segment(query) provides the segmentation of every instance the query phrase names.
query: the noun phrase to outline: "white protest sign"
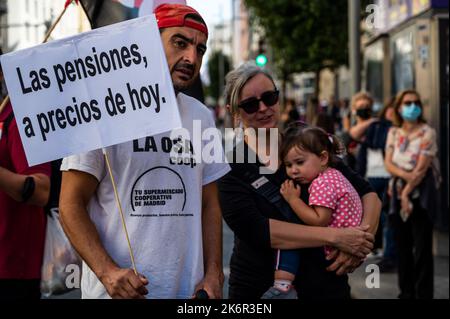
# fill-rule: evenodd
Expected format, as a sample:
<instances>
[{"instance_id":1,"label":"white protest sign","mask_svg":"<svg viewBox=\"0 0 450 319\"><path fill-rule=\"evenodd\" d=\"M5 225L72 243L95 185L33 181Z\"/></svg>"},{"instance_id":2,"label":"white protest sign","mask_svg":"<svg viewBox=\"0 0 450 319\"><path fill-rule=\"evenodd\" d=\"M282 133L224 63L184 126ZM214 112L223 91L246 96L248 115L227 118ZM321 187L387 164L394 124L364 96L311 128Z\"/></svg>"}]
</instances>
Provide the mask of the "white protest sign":
<instances>
[{"instance_id":1,"label":"white protest sign","mask_svg":"<svg viewBox=\"0 0 450 319\"><path fill-rule=\"evenodd\" d=\"M172 83L155 16L149 15L27 49L3 55L1 59L8 90L29 165L33 165L76 154L164 132L181 127L181 122Z\"/></svg>"}]
</instances>

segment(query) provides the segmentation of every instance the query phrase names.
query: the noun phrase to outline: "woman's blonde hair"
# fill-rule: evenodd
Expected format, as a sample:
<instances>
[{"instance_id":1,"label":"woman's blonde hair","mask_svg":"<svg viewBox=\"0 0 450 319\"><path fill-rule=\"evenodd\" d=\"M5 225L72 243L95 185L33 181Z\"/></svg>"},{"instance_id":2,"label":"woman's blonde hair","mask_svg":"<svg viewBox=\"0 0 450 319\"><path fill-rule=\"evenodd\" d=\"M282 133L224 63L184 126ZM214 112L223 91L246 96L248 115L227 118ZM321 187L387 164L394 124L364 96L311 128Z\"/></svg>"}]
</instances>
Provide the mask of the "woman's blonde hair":
<instances>
[{"instance_id":1,"label":"woman's blonde hair","mask_svg":"<svg viewBox=\"0 0 450 319\"><path fill-rule=\"evenodd\" d=\"M230 106L230 111L233 116L238 112L238 105L241 93L243 88L249 80L259 74L264 74L273 84L276 90L276 86L272 77L268 72L251 63L247 63L243 64L236 69L229 72L226 76L226 82L224 92L225 104Z\"/></svg>"},{"instance_id":2,"label":"woman's blonde hair","mask_svg":"<svg viewBox=\"0 0 450 319\"><path fill-rule=\"evenodd\" d=\"M351 104L351 110L354 110L355 105L357 101L364 99L369 101L370 105L373 105L374 101L371 95L367 92L358 92L352 97Z\"/></svg>"}]
</instances>

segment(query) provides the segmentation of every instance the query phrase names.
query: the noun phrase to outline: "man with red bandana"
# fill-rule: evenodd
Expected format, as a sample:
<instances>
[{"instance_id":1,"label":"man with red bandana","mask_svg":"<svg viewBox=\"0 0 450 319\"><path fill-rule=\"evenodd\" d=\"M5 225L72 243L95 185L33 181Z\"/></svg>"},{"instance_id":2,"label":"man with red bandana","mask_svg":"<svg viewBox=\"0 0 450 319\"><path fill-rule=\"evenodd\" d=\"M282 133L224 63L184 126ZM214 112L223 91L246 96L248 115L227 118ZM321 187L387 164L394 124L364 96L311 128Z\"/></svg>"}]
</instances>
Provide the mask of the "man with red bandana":
<instances>
[{"instance_id":1,"label":"man with red bandana","mask_svg":"<svg viewBox=\"0 0 450 319\"><path fill-rule=\"evenodd\" d=\"M205 290L210 298L221 298L223 281L222 260L222 233L221 214L218 202L216 180L229 172L229 166L223 161L219 163L196 162L192 145L193 120L200 120L202 130L214 127L214 121L208 109L198 101L180 92L190 86L198 76L206 46L208 31L206 24L197 11L185 5L175 4L164 4L154 9L176 96L183 127L191 134L174 140L169 137L180 135L165 133L113 146L107 148L122 204L138 274L132 270L128 247L114 199L112 185L108 175L102 153L98 150L64 159L61 169L63 173L60 206L61 219L66 233L83 260L81 288L83 298L190 298L201 289ZM175 158L170 150L175 147L181 158Z\"/></svg>"}]
</instances>

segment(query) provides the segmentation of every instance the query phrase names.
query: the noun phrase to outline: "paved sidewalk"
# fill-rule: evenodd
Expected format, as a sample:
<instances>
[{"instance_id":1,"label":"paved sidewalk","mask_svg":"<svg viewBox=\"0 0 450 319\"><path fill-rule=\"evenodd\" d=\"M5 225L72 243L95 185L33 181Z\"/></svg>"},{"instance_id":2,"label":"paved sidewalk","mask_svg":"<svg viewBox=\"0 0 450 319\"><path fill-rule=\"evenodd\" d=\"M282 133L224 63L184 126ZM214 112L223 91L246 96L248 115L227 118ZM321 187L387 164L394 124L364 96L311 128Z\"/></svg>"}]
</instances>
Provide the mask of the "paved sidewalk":
<instances>
[{"instance_id":1,"label":"paved sidewalk","mask_svg":"<svg viewBox=\"0 0 450 319\"><path fill-rule=\"evenodd\" d=\"M366 287L365 283L366 279L370 272L365 272L367 266L377 261L375 258L370 258L352 274L350 276L349 280L352 290L352 297L359 299L396 299L398 294L397 273L380 273L380 287L370 289ZM449 299L449 269L448 242L449 244L448 234L438 233L435 237L435 248L438 247L435 252L435 299ZM224 244L223 255L223 261L225 277L224 292L223 296L226 300L228 293L229 263L233 245L233 233L224 222L223 230L224 234L223 246ZM80 291L77 289L67 294L59 296L52 297L52 299L76 299L80 298Z\"/></svg>"},{"instance_id":2,"label":"paved sidewalk","mask_svg":"<svg viewBox=\"0 0 450 319\"><path fill-rule=\"evenodd\" d=\"M367 288L365 284L367 276L371 273L370 269L366 273L366 267L370 264L376 263L379 259L373 258L368 258L366 262L357 269L354 273L349 275L349 281L351 288L353 298L360 299L396 299L399 293L397 279L397 273L380 273L380 287L371 289ZM434 238L434 246L435 250L434 254L435 276L435 280L434 284L435 288L434 299L449 299L449 240L448 233L442 233L436 232ZM224 298L228 298L229 262L233 245L233 234L224 222L223 233L224 231L224 256L223 260L225 277L224 292Z\"/></svg>"},{"instance_id":3,"label":"paved sidewalk","mask_svg":"<svg viewBox=\"0 0 450 319\"><path fill-rule=\"evenodd\" d=\"M349 277L349 281L351 288L353 298L360 299L397 299L398 294L399 294L397 273L380 273L380 284L379 288L367 288L366 283L367 276L374 272L372 268L366 269L371 264L375 263L380 259L374 258L368 258L366 262L361 266L352 274ZM442 233L436 232L434 237L435 241L434 264L435 271L434 288L434 299L449 299L449 265L448 246L449 242L448 233Z\"/></svg>"}]
</instances>

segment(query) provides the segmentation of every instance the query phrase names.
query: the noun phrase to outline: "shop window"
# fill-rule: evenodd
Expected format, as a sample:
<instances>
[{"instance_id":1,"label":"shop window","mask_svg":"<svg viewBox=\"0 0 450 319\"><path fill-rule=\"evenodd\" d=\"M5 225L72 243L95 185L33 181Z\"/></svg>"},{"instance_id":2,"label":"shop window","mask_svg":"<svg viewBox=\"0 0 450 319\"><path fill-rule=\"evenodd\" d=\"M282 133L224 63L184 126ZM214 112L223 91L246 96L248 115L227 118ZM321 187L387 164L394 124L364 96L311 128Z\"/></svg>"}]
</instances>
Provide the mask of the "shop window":
<instances>
[{"instance_id":1,"label":"shop window","mask_svg":"<svg viewBox=\"0 0 450 319\"><path fill-rule=\"evenodd\" d=\"M383 44L382 39L368 46L365 50L364 57L365 83L365 90L371 94L374 99L375 103L374 107L375 111L379 111L382 107L384 99L383 92L383 75L383 60L384 56L383 51Z\"/></svg>"},{"instance_id":2,"label":"shop window","mask_svg":"<svg viewBox=\"0 0 450 319\"><path fill-rule=\"evenodd\" d=\"M392 95L395 95L399 92L406 89L410 89L415 87L414 50L414 32L412 27L393 36L391 40L391 44L392 52L391 50L392 62Z\"/></svg>"}]
</instances>

